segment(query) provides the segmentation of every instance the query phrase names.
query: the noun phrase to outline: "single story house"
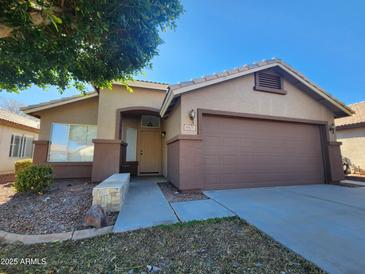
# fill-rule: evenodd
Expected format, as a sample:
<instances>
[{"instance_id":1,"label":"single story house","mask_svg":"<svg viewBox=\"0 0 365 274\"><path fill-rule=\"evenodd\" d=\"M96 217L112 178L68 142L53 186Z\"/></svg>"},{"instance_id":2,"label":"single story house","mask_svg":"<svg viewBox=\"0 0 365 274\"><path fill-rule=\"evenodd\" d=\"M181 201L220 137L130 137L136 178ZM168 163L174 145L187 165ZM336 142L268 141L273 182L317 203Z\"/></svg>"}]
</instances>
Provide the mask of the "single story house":
<instances>
[{"instance_id":1,"label":"single story house","mask_svg":"<svg viewBox=\"0 0 365 274\"><path fill-rule=\"evenodd\" d=\"M131 82L132 93L128 92L124 85L116 82L111 89L105 89L88 94L31 106L24 108L25 112L41 119L39 140L35 142L34 162L52 164L56 178L91 177L93 181L100 181L117 172L130 172L135 175L164 175L180 190L203 189L215 189L333 182L343 178L340 145L337 141L334 128L334 119L351 115L352 110L317 86L291 67L279 59L273 59L174 85L142 81Z\"/></svg>"},{"instance_id":2,"label":"single story house","mask_svg":"<svg viewBox=\"0 0 365 274\"><path fill-rule=\"evenodd\" d=\"M17 160L27 158L32 158L33 152L33 141L37 139L39 128L39 121L25 117L3 109L0 109L0 183L4 183L9 181L14 180L14 165Z\"/></svg>"},{"instance_id":3,"label":"single story house","mask_svg":"<svg viewBox=\"0 0 365 274\"><path fill-rule=\"evenodd\" d=\"M349 117L340 118L335 121L336 125L337 139L342 142L341 151L342 155L345 161L349 163L352 171L353 172L365 175L365 101L349 105L349 107L356 113Z\"/></svg>"}]
</instances>

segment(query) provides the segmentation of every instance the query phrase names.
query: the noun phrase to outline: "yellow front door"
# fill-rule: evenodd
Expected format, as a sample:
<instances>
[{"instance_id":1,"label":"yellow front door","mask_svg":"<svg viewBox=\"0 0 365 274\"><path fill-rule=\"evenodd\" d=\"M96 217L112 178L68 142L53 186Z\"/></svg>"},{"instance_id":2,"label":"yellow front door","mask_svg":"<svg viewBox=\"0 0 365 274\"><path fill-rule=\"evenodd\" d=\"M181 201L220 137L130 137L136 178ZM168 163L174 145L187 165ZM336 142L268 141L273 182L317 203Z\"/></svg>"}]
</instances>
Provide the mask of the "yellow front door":
<instances>
[{"instance_id":1,"label":"yellow front door","mask_svg":"<svg viewBox=\"0 0 365 274\"><path fill-rule=\"evenodd\" d=\"M160 130L148 129L143 129L140 131L139 162L139 175L157 174L161 174L161 135Z\"/></svg>"}]
</instances>

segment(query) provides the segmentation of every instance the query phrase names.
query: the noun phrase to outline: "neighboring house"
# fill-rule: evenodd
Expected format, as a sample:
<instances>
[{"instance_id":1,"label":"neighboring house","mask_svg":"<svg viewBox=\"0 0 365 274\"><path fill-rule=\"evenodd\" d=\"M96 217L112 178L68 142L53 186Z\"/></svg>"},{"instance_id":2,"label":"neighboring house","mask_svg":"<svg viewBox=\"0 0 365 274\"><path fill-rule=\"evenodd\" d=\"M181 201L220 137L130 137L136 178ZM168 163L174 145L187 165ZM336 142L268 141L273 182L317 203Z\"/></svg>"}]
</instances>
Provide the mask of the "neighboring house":
<instances>
[{"instance_id":1,"label":"neighboring house","mask_svg":"<svg viewBox=\"0 0 365 274\"><path fill-rule=\"evenodd\" d=\"M337 181L343 178L340 150L334 131L334 119L351 115L353 111L314 84L281 60L274 59L174 85L140 81L129 83L134 92L130 94L122 84L114 83L112 89L106 89L88 94L31 106L22 109L27 113L41 119L39 142L35 145L34 161L40 163L47 162L53 166L55 177L61 178L91 177L93 181L100 181L117 172L130 172L137 175L164 175L181 190L227 188L321 183Z\"/></svg>"},{"instance_id":2,"label":"neighboring house","mask_svg":"<svg viewBox=\"0 0 365 274\"><path fill-rule=\"evenodd\" d=\"M33 154L33 141L37 139L39 128L39 121L31 117L29 118L13 113L3 109L0 109L0 182L5 182L14 177L14 165L17 160L25 158L32 158Z\"/></svg>"},{"instance_id":3,"label":"neighboring house","mask_svg":"<svg viewBox=\"0 0 365 274\"><path fill-rule=\"evenodd\" d=\"M359 103L352 104L348 106L356 113L352 116L338 119L336 119L336 128L338 140L342 142L341 151L345 161L349 162L352 171L361 174L365 174L365 102L361 102Z\"/></svg>"}]
</instances>

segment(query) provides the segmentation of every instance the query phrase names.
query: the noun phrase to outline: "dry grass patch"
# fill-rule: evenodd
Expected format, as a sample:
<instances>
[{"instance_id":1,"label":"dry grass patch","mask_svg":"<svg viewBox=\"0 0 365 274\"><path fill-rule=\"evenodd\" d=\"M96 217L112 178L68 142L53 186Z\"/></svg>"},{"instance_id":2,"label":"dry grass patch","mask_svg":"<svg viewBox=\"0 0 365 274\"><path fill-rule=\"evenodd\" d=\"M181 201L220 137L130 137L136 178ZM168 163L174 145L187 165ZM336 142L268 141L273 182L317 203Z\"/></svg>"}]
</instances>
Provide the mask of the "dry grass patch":
<instances>
[{"instance_id":1,"label":"dry grass patch","mask_svg":"<svg viewBox=\"0 0 365 274\"><path fill-rule=\"evenodd\" d=\"M31 266L18 265L12 266L0 265L0 269L7 273L39 272L56 273L125 273L133 269L134 273L139 273L146 270L146 265L152 265L161 268L161 273L301 273L324 273L311 263L280 245L251 226L237 218L225 218L198 222L162 226L125 233L107 235L91 239L74 242L70 241L62 243L43 244L30 246L18 245L6 245L0 246L0 258L46 258L47 265Z\"/></svg>"}]
</instances>

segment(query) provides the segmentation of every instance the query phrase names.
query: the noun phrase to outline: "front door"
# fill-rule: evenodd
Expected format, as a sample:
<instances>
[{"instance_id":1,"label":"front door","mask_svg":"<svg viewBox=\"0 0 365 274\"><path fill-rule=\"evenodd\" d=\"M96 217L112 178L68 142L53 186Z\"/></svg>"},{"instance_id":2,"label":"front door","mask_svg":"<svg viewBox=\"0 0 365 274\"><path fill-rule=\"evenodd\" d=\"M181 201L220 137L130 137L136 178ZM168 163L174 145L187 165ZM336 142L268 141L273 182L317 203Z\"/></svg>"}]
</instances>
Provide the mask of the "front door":
<instances>
[{"instance_id":1,"label":"front door","mask_svg":"<svg viewBox=\"0 0 365 274\"><path fill-rule=\"evenodd\" d=\"M140 134L139 158L139 175L157 174L161 174L161 135L160 130L150 129L141 129Z\"/></svg>"}]
</instances>

